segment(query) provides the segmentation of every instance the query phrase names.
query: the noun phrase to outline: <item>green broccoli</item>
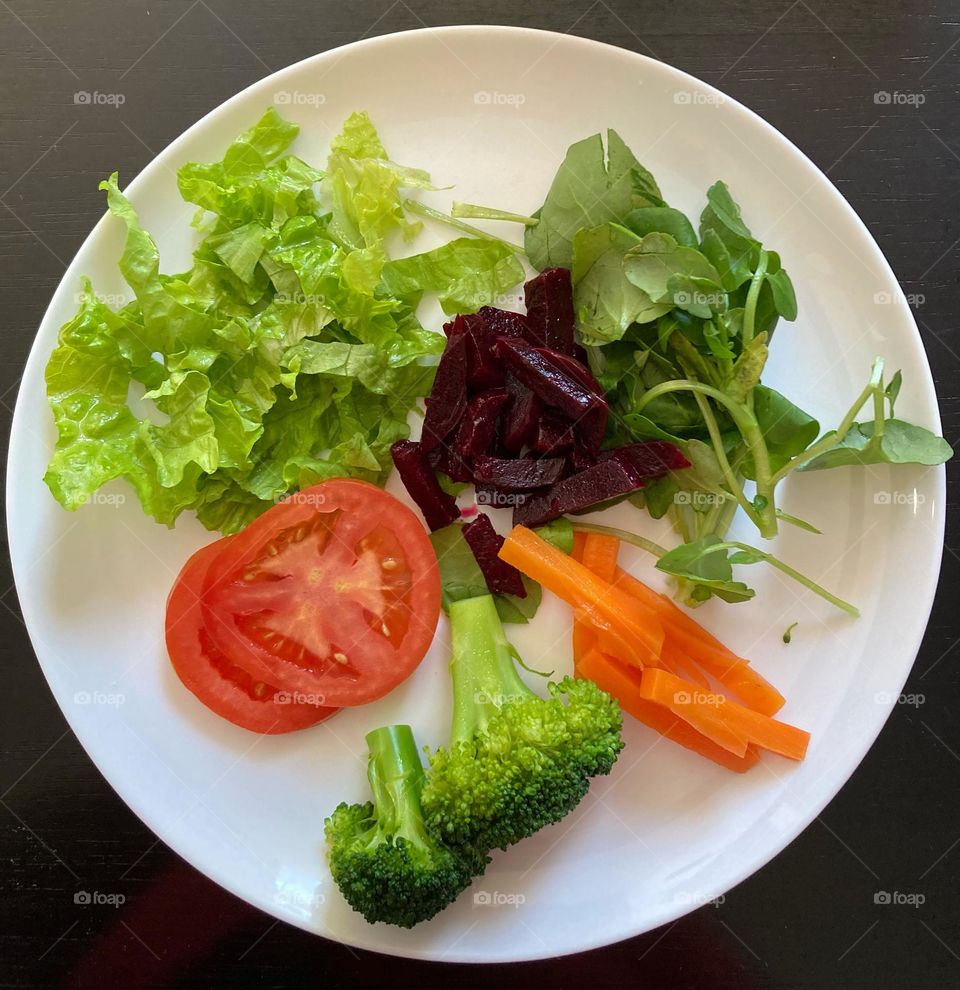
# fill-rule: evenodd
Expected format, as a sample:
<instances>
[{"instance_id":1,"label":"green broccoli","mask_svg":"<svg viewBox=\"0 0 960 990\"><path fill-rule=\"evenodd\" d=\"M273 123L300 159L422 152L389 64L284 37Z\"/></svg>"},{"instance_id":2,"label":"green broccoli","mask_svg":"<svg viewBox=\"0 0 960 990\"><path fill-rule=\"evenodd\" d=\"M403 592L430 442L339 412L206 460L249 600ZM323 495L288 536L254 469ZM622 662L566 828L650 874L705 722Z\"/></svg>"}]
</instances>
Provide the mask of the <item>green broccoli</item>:
<instances>
[{"instance_id":1,"label":"green broccoli","mask_svg":"<svg viewBox=\"0 0 960 990\"><path fill-rule=\"evenodd\" d=\"M380 921L408 928L437 914L484 870L488 858L482 853L449 848L432 836L425 825L421 805L424 772L411 728L405 724L376 729L365 736L369 751L368 776L374 800L361 805L341 803L324 823L331 874L348 903L370 923Z\"/></svg>"},{"instance_id":2,"label":"green broccoli","mask_svg":"<svg viewBox=\"0 0 960 990\"><path fill-rule=\"evenodd\" d=\"M452 602L449 611L452 633L453 724L449 748L437 750L430 759L430 771L421 796L428 829L452 846L484 852L512 844L567 815L587 793L590 777L609 773L623 744L620 736L622 721L619 704L590 681L568 678L549 685L550 698L544 699L529 689L516 672L515 653L504 634L492 596L484 596Z\"/></svg>"}]
</instances>

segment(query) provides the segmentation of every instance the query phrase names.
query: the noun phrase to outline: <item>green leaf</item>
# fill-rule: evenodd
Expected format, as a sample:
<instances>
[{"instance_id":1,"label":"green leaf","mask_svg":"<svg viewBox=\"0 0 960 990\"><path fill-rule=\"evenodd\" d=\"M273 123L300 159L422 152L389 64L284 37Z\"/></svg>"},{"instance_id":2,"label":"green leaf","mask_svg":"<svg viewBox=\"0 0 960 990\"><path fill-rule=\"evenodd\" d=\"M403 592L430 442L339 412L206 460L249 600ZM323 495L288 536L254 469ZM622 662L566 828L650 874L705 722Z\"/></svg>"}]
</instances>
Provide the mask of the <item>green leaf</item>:
<instances>
[{"instance_id":1,"label":"green leaf","mask_svg":"<svg viewBox=\"0 0 960 990\"><path fill-rule=\"evenodd\" d=\"M885 395L889 404L889 408L890 416L893 417L895 410L895 404L900 392L902 384L902 374L899 369L892 377L885 389Z\"/></svg>"},{"instance_id":2,"label":"green leaf","mask_svg":"<svg viewBox=\"0 0 960 990\"><path fill-rule=\"evenodd\" d=\"M701 249L719 273L722 283L728 291L733 291L751 278L759 260L760 246L743 222L739 207L732 198L725 183L718 181L707 192L708 203L700 217L700 231Z\"/></svg>"},{"instance_id":3,"label":"green leaf","mask_svg":"<svg viewBox=\"0 0 960 990\"><path fill-rule=\"evenodd\" d=\"M437 558L440 572L443 609L448 612L451 603L464 599L489 594L483 574L469 545L463 535L463 524L454 523L429 534ZM493 596L502 622L525 623L532 618L540 604L542 593L540 585L524 577L524 586L528 592L525 598L499 594Z\"/></svg>"},{"instance_id":4,"label":"green leaf","mask_svg":"<svg viewBox=\"0 0 960 990\"><path fill-rule=\"evenodd\" d=\"M624 268L624 257L630 249L642 241L625 228L612 222L590 229L581 229L574 235L572 278L574 290L574 307L580 332L587 342L600 343L621 339L631 324L649 322L669 311L671 304L655 304L648 294L628 281Z\"/></svg>"},{"instance_id":5,"label":"green leaf","mask_svg":"<svg viewBox=\"0 0 960 990\"><path fill-rule=\"evenodd\" d=\"M819 436L820 428L819 422L777 391L764 385L757 385L754 390L754 412L768 450L771 469L774 473L796 455L803 452ZM755 475L752 459L747 459L742 468L745 477L753 479Z\"/></svg>"},{"instance_id":6,"label":"green leaf","mask_svg":"<svg viewBox=\"0 0 960 990\"><path fill-rule=\"evenodd\" d=\"M953 449L945 439L924 428L896 419L884 420L882 436L875 436L875 422L856 423L838 444L799 467L801 471L819 470L850 465L903 464L938 465L944 463L953 456Z\"/></svg>"},{"instance_id":7,"label":"green leaf","mask_svg":"<svg viewBox=\"0 0 960 990\"><path fill-rule=\"evenodd\" d=\"M633 210L622 220L622 224L642 239L647 234L659 232L671 235L679 244L692 248L698 248L697 235L687 217L681 211L668 207L657 207L653 206Z\"/></svg>"},{"instance_id":8,"label":"green leaf","mask_svg":"<svg viewBox=\"0 0 960 990\"><path fill-rule=\"evenodd\" d=\"M570 146L538 214L539 223L525 230L525 245L531 265L538 270L556 266L570 268L573 261L573 239L579 229L597 227L611 221L620 221L635 206L643 205L644 192L655 195L655 185L614 131L607 131L607 154L599 133Z\"/></svg>"},{"instance_id":9,"label":"green leaf","mask_svg":"<svg viewBox=\"0 0 960 990\"><path fill-rule=\"evenodd\" d=\"M574 542L574 530L572 522L565 517L561 518L534 530L537 535L568 555L573 552Z\"/></svg>"},{"instance_id":10,"label":"green leaf","mask_svg":"<svg viewBox=\"0 0 960 990\"><path fill-rule=\"evenodd\" d=\"M755 596L755 592L742 582L733 580L731 561L727 554L725 546L715 551L710 549L722 543L717 536L710 535L700 540L681 545L659 558L657 568L676 577L692 582L697 590L694 598L701 601L712 595L716 596L728 602L746 601Z\"/></svg>"},{"instance_id":11,"label":"green leaf","mask_svg":"<svg viewBox=\"0 0 960 990\"><path fill-rule=\"evenodd\" d=\"M708 318L716 311L721 311L726 307L725 294L720 282L720 276L707 257L697 250L680 244L669 234L650 233L628 251L623 260L623 270L628 280L644 292L656 303L668 303L671 307L676 306L702 318Z\"/></svg>"},{"instance_id":12,"label":"green leaf","mask_svg":"<svg viewBox=\"0 0 960 990\"><path fill-rule=\"evenodd\" d=\"M425 253L387 263L382 270L383 285L391 295L417 303L424 292L436 292L445 314L473 313L482 306L495 303L499 297L524 280L524 271L514 252L501 241L460 238Z\"/></svg>"}]
</instances>

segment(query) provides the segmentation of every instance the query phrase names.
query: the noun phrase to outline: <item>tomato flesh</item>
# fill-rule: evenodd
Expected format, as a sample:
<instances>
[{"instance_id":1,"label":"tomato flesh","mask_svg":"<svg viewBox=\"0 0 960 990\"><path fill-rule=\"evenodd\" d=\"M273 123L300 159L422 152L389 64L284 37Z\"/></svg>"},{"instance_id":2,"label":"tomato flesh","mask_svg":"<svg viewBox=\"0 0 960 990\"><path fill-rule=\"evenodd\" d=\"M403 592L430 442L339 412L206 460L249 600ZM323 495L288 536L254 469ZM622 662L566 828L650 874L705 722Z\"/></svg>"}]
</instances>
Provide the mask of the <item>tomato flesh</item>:
<instances>
[{"instance_id":1,"label":"tomato flesh","mask_svg":"<svg viewBox=\"0 0 960 990\"><path fill-rule=\"evenodd\" d=\"M209 570L204 593L204 621L214 644L253 677L319 697L323 704L338 706L362 704L383 696L413 672L430 646L439 616L440 584L435 555L423 526L406 506L372 484L339 478L310 488L269 510L235 538Z\"/></svg>"},{"instance_id":2,"label":"tomato flesh","mask_svg":"<svg viewBox=\"0 0 960 990\"><path fill-rule=\"evenodd\" d=\"M246 669L235 664L228 654L219 648L205 625L202 604L203 587L211 565L229 545L231 537L206 546L190 557L176 580L167 603L165 635L168 653L173 667L181 681L202 703L217 714L242 727L259 733L274 734L289 732L319 723L336 712L337 708L323 707L280 686L254 677Z\"/></svg>"}]
</instances>

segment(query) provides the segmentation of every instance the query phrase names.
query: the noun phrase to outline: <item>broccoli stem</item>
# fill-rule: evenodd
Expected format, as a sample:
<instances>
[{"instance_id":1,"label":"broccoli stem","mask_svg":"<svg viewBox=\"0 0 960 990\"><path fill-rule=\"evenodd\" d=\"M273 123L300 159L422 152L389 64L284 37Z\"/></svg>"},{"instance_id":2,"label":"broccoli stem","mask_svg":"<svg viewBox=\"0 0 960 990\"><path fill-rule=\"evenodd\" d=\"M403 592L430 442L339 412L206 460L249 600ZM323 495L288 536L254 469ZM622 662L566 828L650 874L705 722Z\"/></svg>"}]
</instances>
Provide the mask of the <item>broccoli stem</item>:
<instances>
[{"instance_id":1,"label":"broccoli stem","mask_svg":"<svg viewBox=\"0 0 960 990\"><path fill-rule=\"evenodd\" d=\"M516 669L513 649L507 640L492 596L486 595L453 602L449 610L452 635L451 671L453 686L453 719L450 746L472 739L508 699L536 697L535 693L523 682Z\"/></svg>"},{"instance_id":2,"label":"broccoli stem","mask_svg":"<svg viewBox=\"0 0 960 990\"><path fill-rule=\"evenodd\" d=\"M425 775L413 733L410 725L391 725L372 730L366 737L369 752L368 763L368 778L373 796L379 832L401 836L411 842L426 845L432 843L424 825L420 797L425 780Z\"/></svg>"}]
</instances>

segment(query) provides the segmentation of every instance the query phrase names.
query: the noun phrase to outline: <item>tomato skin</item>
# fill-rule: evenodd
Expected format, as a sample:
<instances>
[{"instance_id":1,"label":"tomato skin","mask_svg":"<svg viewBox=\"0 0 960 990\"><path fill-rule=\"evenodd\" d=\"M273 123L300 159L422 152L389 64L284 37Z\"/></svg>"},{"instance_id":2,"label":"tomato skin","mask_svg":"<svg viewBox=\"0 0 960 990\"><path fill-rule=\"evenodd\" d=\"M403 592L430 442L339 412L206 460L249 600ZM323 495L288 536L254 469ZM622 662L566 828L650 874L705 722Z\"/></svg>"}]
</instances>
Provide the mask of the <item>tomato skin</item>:
<instances>
[{"instance_id":1,"label":"tomato skin","mask_svg":"<svg viewBox=\"0 0 960 990\"><path fill-rule=\"evenodd\" d=\"M244 669L239 668L209 640L203 620L202 601L203 587L210 567L228 547L233 537L227 537L201 548L188 559L175 582L167 601L165 636L170 661L181 682L210 710L242 728L264 734L286 733L317 724L334 714L338 709L304 702L282 687L261 683L263 700L256 699L257 684Z\"/></svg>"},{"instance_id":2,"label":"tomato skin","mask_svg":"<svg viewBox=\"0 0 960 990\"><path fill-rule=\"evenodd\" d=\"M430 648L439 616L441 592L438 566L428 536L414 513L391 495L373 485L354 479L335 479L300 491L254 520L211 565L204 587L204 623L216 645L254 677L320 698L324 704L342 707L368 703L385 695L411 674Z\"/></svg>"}]
</instances>

